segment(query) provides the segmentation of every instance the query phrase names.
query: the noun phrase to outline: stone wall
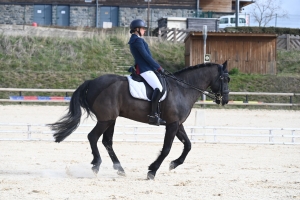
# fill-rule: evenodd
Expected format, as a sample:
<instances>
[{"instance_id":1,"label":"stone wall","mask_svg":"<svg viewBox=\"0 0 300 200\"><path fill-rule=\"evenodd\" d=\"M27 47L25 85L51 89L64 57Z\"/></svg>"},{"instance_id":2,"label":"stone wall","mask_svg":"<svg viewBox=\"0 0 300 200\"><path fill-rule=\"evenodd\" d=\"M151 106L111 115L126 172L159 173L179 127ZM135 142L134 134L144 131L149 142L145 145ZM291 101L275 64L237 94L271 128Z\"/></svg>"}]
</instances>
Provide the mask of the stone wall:
<instances>
[{"instance_id":1,"label":"stone wall","mask_svg":"<svg viewBox=\"0 0 300 200\"><path fill-rule=\"evenodd\" d=\"M0 24L22 25L25 24L30 25L33 23L34 7L33 5L1 5L0 3ZM95 7L75 6L70 6L70 26L82 26L95 27L96 25L96 9ZM57 25L57 6L53 4L52 9L52 25ZM24 18L25 15L25 20Z\"/></svg>"},{"instance_id":2,"label":"stone wall","mask_svg":"<svg viewBox=\"0 0 300 200\"><path fill-rule=\"evenodd\" d=\"M52 6L52 24L55 25L57 24L57 15L56 17L57 13L57 6Z\"/></svg>"},{"instance_id":3,"label":"stone wall","mask_svg":"<svg viewBox=\"0 0 300 200\"><path fill-rule=\"evenodd\" d=\"M11 5L0 4L0 24L4 24L21 25L26 24L30 25L33 23L34 5ZM70 6L70 26L81 26L96 27L96 7L90 6ZM157 20L163 17L194 17L197 10L187 9L172 9L154 8L150 8L150 28L154 29L159 26ZM131 21L135 19L142 19L147 23L147 8L120 7L119 8L119 26L124 27L128 27ZM52 9L52 25L57 25L57 19L56 15L57 11L57 6L53 4ZM100 6L98 10L98 21L100 24ZM213 17L218 16L215 13Z\"/></svg>"},{"instance_id":4,"label":"stone wall","mask_svg":"<svg viewBox=\"0 0 300 200\"><path fill-rule=\"evenodd\" d=\"M96 21L95 16L96 18L96 7L74 6L70 6L70 26L77 27L95 27L96 25ZM53 25L57 25L57 16L56 18L57 10L57 6L53 6L52 9L52 23Z\"/></svg>"},{"instance_id":5,"label":"stone wall","mask_svg":"<svg viewBox=\"0 0 300 200\"><path fill-rule=\"evenodd\" d=\"M96 7L92 7L76 6L71 6L70 9L70 26L90 27L95 27L96 25Z\"/></svg>"},{"instance_id":6,"label":"stone wall","mask_svg":"<svg viewBox=\"0 0 300 200\"><path fill-rule=\"evenodd\" d=\"M182 9L172 9L150 8L150 28L154 28L158 27L158 19L159 19L163 17L194 17L195 15L196 10ZM120 7L119 10L119 26L123 26L127 27L129 26L131 21L135 19L141 19L145 21L147 24L147 14L148 9L146 8L134 8Z\"/></svg>"},{"instance_id":7,"label":"stone wall","mask_svg":"<svg viewBox=\"0 0 300 200\"><path fill-rule=\"evenodd\" d=\"M0 24L5 24L20 25L32 23L33 17L33 6L29 5L0 5Z\"/></svg>"}]
</instances>

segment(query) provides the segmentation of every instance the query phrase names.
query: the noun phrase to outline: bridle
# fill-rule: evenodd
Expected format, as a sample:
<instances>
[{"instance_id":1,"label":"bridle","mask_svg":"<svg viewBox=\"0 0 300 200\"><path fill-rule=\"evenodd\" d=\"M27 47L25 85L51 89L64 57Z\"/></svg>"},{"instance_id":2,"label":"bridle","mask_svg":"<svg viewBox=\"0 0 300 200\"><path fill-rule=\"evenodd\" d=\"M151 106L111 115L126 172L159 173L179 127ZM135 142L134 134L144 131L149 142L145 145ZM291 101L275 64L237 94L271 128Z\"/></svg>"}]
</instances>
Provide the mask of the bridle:
<instances>
[{"instance_id":1,"label":"bridle","mask_svg":"<svg viewBox=\"0 0 300 200\"><path fill-rule=\"evenodd\" d=\"M217 93L213 93L215 94L215 100L217 104L220 104L224 95L225 94L229 94L229 91L227 87L225 89L225 85L224 82L226 78L228 83L230 82L230 78L228 72L224 72L223 70L223 66L221 65L219 65L218 68L219 74L220 74L216 81L219 81L220 82L219 86L220 84L219 91Z\"/></svg>"},{"instance_id":2,"label":"bridle","mask_svg":"<svg viewBox=\"0 0 300 200\"><path fill-rule=\"evenodd\" d=\"M225 88L225 84L224 83L225 79L227 79L229 84L230 78L228 73L223 71L223 67L222 65L218 65L218 67L219 75L215 81L215 82L218 81L220 82L220 86L218 92L216 93L200 89L176 77L171 73L166 70L163 76L166 76L184 84L198 91L212 99L218 104L220 104L222 100L224 94L228 94L229 92L228 88Z\"/></svg>"}]
</instances>

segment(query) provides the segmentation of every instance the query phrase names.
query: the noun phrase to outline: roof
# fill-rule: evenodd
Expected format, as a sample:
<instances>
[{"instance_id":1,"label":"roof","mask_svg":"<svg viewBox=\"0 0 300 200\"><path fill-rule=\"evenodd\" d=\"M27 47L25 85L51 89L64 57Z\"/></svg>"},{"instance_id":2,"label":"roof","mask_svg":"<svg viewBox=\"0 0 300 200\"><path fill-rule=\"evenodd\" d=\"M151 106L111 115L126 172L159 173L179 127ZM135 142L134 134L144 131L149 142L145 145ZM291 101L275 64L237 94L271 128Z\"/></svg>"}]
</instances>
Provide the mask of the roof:
<instances>
[{"instance_id":1,"label":"roof","mask_svg":"<svg viewBox=\"0 0 300 200\"><path fill-rule=\"evenodd\" d=\"M213 31L209 31L208 33L207 31L207 36L210 37L222 36L223 37L266 37L277 38L278 35L277 34L265 33L250 33L232 32L227 32L221 31L217 32ZM203 32L201 31L191 31L185 39L184 42L190 37L203 37Z\"/></svg>"},{"instance_id":2,"label":"roof","mask_svg":"<svg viewBox=\"0 0 300 200\"><path fill-rule=\"evenodd\" d=\"M244 7L253 3L255 3L255 0L241 0L239 1L240 7ZM236 0L231 0L234 2L236 2Z\"/></svg>"},{"instance_id":3,"label":"roof","mask_svg":"<svg viewBox=\"0 0 300 200\"><path fill-rule=\"evenodd\" d=\"M158 21L162 19L167 19L169 21L185 21L188 19L185 17L162 17L157 20Z\"/></svg>"}]
</instances>

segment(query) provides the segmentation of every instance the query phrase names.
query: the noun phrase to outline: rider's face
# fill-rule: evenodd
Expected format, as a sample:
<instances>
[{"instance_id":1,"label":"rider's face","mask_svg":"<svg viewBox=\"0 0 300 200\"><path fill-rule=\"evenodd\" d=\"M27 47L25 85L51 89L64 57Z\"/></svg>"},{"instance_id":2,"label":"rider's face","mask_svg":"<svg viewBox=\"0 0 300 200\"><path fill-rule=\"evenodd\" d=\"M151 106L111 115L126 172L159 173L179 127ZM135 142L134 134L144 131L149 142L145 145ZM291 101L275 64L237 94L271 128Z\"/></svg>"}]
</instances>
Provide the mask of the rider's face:
<instances>
[{"instance_id":1,"label":"rider's face","mask_svg":"<svg viewBox=\"0 0 300 200\"><path fill-rule=\"evenodd\" d=\"M144 36L146 29L144 28L140 28L141 37L142 36Z\"/></svg>"}]
</instances>

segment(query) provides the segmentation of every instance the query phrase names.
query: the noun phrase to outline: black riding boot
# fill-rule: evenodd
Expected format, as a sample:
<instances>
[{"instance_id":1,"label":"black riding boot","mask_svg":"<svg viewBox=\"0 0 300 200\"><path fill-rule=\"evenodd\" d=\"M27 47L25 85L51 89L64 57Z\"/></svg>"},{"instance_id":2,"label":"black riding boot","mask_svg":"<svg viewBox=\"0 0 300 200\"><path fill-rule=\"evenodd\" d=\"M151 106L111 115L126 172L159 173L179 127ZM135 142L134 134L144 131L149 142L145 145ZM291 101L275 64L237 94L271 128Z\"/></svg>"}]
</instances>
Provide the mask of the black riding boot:
<instances>
[{"instance_id":1,"label":"black riding boot","mask_svg":"<svg viewBox=\"0 0 300 200\"><path fill-rule=\"evenodd\" d=\"M156 88L153 93L151 101L152 111L151 109L151 114L149 116L149 124L160 126L158 125L165 125L166 123L166 121L160 118L158 112L158 104L161 94L160 90L157 88Z\"/></svg>"}]
</instances>

